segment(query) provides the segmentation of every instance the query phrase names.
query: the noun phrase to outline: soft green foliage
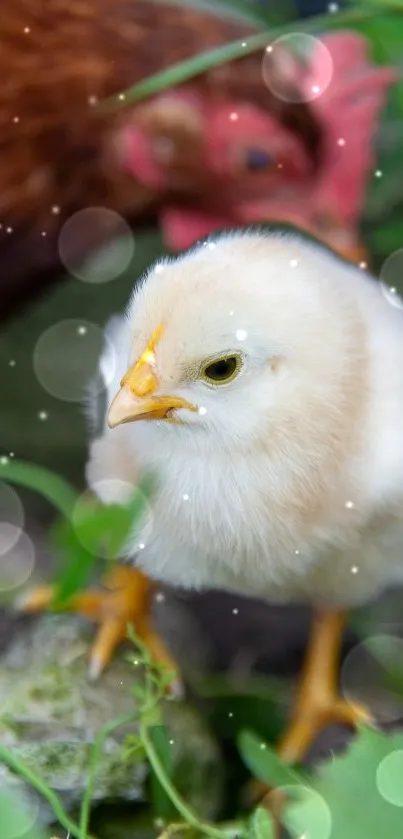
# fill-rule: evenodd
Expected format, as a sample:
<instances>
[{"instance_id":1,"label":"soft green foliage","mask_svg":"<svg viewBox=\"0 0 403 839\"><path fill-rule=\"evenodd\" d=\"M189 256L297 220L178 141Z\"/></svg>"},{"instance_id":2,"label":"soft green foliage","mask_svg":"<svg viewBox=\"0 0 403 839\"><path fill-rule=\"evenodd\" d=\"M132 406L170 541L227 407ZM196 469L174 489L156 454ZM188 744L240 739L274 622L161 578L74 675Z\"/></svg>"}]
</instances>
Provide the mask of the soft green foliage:
<instances>
[{"instance_id":1,"label":"soft green foliage","mask_svg":"<svg viewBox=\"0 0 403 839\"><path fill-rule=\"evenodd\" d=\"M245 762L256 776L274 789L281 790L285 797L281 819L292 837L299 839L302 835L307 839L378 839L383 835L389 839L399 839L403 834L403 774L395 780L385 772L383 788L379 779L382 762L397 754L396 764L401 753L402 757L401 765L403 769L403 733L384 734L374 728L364 727L345 754L329 760L309 776L284 765L269 746L250 732L244 731L239 739L239 746ZM390 797L395 803L388 799L388 782L391 790Z\"/></svg>"},{"instance_id":2,"label":"soft green foliage","mask_svg":"<svg viewBox=\"0 0 403 839\"><path fill-rule=\"evenodd\" d=\"M63 479L49 470L34 465L13 461L0 465L0 478L35 490L49 499L64 516L52 527L51 540L57 549L56 554L59 558L55 571L55 586L54 607L59 608L69 598L86 585L100 556L112 561L118 558L130 533L134 532L140 522L153 488L153 480L149 474L134 488L132 497L126 505L102 504L94 498L82 497Z\"/></svg>"}]
</instances>

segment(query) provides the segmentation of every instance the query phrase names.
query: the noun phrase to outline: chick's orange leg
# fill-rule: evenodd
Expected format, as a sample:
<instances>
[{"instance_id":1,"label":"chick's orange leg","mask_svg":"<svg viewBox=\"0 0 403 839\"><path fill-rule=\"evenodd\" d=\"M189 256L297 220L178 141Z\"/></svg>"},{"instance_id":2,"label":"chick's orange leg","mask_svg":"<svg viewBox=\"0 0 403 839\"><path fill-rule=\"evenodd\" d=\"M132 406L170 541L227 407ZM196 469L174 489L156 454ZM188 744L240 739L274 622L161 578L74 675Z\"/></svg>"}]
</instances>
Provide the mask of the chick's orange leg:
<instances>
[{"instance_id":1,"label":"chick's orange leg","mask_svg":"<svg viewBox=\"0 0 403 839\"><path fill-rule=\"evenodd\" d=\"M370 715L364 707L346 700L338 695L338 679L341 647L346 618L344 613L338 612L324 612L315 614L306 658L301 678L298 687L290 723L279 743L277 749L279 756L289 764L300 762L318 735L330 723L340 723L355 726L361 722L370 720Z\"/></svg>"},{"instance_id":2,"label":"chick's orange leg","mask_svg":"<svg viewBox=\"0 0 403 839\"><path fill-rule=\"evenodd\" d=\"M346 618L343 612L315 612L304 666L299 682L290 721L283 735L277 745L276 751L285 763L292 765L301 762L309 749L323 729L330 723L341 723L354 727L360 723L371 719L370 714L363 706L349 702L338 695L338 681L341 647ZM276 790L271 790L259 781L253 781L249 790L249 799L254 802L261 800L274 812L280 803Z\"/></svg>"},{"instance_id":3,"label":"chick's orange leg","mask_svg":"<svg viewBox=\"0 0 403 839\"><path fill-rule=\"evenodd\" d=\"M94 679L102 672L110 660L116 648L127 636L127 626L132 625L137 635L147 646L152 658L162 664L175 676L177 670L162 640L155 631L150 614L152 596L155 584L138 569L121 565L117 565L104 581L101 587L85 590L71 597L63 607L63 611L74 612L100 624L90 655L90 674ZM41 611L52 607L54 596L54 590L52 586L37 587L21 604L24 611L32 613Z\"/></svg>"}]
</instances>

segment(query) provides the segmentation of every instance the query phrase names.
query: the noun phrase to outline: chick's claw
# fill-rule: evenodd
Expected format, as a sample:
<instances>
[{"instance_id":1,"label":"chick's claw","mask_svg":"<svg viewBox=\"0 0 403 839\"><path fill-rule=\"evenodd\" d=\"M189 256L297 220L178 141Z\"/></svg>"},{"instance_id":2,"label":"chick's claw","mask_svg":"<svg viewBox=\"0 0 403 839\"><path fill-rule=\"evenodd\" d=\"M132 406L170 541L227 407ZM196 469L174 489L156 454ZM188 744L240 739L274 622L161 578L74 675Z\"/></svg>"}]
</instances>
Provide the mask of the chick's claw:
<instances>
[{"instance_id":1,"label":"chick's claw","mask_svg":"<svg viewBox=\"0 0 403 839\"><path fill-rule=\"evenodd\" d=\"M139 569L118 565L106 578L100 587L82 591L72 596L60 610L72 612L92 620L100 625L90 654L89 671L90 678L95 679L101 674L111 659L117 647L127 636L128 627L132 626L135 633L146 646L152 659L163 665L166 670L173 674L172 690L176 692L178 683L177 668L153 626L150 614L154 584ZM55 591L52 586L43 586L33 590L19 605L22 610L28 613L35 613L52 608Z\"/></svg>"}]
</instances>

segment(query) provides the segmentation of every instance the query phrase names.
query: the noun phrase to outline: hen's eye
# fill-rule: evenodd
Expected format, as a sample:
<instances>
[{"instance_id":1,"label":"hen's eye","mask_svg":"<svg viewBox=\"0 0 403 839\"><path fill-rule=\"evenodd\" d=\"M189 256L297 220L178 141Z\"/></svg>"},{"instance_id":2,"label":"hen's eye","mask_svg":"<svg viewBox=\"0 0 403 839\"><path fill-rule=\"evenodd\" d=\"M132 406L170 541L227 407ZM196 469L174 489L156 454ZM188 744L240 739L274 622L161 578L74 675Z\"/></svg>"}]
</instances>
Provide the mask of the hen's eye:
<instances>
[{"instance_id":1,"label":"hen's eye","mask_svg":"<svg viewBox=\"0 0 403 839\"><path fill-rule=\"evenodd\" d=\"M232 381L240 371L242 364L241 357L234 355L232 356L226 356L215 360L207 365L202 372L202 378L207 382L213 384L223 384Z\"/></svg>"}]
</instances>

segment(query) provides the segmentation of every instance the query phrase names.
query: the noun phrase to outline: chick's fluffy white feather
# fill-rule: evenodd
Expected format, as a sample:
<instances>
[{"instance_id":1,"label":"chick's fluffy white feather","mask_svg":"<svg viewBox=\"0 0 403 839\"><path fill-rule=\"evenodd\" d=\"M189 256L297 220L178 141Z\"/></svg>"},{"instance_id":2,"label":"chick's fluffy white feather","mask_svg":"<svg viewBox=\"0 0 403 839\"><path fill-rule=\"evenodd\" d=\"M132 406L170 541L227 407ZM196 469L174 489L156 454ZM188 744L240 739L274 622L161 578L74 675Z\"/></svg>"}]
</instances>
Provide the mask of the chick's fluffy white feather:
<instances>
[{"instance_id":1,"label":"chick's fluffy white feather","mask_svg":"<svg viewBox=\"0 0 403 839\"><path fill-rule=\"evenodd\" d=\"M115 320L108 337L116 346L118 365L108 390L109 403L115 394L122 374L142 353L156 327L162 322L166 328L156 350L160 394L181 396L203 409L197 414L180 411L184 424L176 426L157 420L129 424L104 432L92 445L87 472L89 483L104 501L123 500L143 470L155 469L159 482L138 563L151 576L182 587L220 587L279 601L303 600L322 605L348 606L368 599L389 584L403 579L403 437L401 430L403 407L403 315L384 298L376 281L319 246L294 234L273 232L229 234L149 271L134 293L125 319ZM241 374L227 385L211 387L197 376L202 361L233 351L244 353ZM134 542L126 547L129 555L135 551Z\"/></svg>"}]
</instances>

